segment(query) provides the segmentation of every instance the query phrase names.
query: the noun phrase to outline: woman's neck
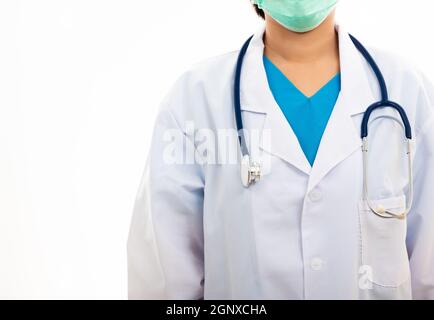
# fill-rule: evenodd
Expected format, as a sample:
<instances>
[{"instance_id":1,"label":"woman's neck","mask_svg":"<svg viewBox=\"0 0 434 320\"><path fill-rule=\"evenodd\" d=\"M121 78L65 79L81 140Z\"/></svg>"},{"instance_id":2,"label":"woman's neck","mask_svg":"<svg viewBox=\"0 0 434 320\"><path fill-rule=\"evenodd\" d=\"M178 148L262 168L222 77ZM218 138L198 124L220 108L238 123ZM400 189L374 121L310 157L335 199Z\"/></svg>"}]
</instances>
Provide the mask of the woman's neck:
<instances>
[{"instance_id":1,"label":"woman's neck","mask_svg":"<svg viewBox=\"0 0 434 320\"><path fill-rule=\"evenodd\" d=\"M264 39L265 47L264 53L295 86L308 97L312 96L340 71L340 62L338 36L335 29L334 11L320 26L312 31L304 33L297 33L289 31L278 23L267 16L266 30Z\"/></svg>"},{"instance_id":2,"label":"woman's neck","mask_svg":"<svg viewBox=\"0 0 434 320\"><path fill-rule=\"evenodd\" d=\"M324 58L324 56L339 58L338 38L335 26L334 11L320 26L310 32L302 33L293 32L283 27L269 16L266 17L266 30L264 38L265 48L265 55L270 56L275 56L288 62L301 63L311 63Z\"/></svg>"}]
</instances>

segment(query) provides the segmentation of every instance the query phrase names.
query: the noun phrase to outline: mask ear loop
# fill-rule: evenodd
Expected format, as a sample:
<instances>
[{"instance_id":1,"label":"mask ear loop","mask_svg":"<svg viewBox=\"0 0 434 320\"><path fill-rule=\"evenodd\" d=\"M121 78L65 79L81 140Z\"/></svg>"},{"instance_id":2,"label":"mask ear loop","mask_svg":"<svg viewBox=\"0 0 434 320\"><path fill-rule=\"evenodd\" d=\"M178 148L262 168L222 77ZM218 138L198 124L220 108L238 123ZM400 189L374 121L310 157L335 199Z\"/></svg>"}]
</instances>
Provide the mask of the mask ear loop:
<instances>
[{"instance_id":1,"label":"mask ear loop","mask_svg":"<svg viewBox=\"0 0 434 320\"><path fill-rule=\"evenodd\" d=\"M362 140L363 144L362 148L363 154L363 200L367 203L370 210L379 217L388 219L393 218L402 220L407 217L413 205L414 195L413 170L413 164L412 141L411 128L406 114L403 108L394 102L389 101L385 102L378 102L369 107L365 113L362 123ZM399 213L393 212L383 207L374 208L374 206L369 198L368 165L368 154L369 150L368 133L368 123L371 114L376 108L391 107L397 110L401 116L402 121L404 126L407 143L408 171L409 178L408 187L408 198L405 211Z\"/></svg>"}]
</instances>

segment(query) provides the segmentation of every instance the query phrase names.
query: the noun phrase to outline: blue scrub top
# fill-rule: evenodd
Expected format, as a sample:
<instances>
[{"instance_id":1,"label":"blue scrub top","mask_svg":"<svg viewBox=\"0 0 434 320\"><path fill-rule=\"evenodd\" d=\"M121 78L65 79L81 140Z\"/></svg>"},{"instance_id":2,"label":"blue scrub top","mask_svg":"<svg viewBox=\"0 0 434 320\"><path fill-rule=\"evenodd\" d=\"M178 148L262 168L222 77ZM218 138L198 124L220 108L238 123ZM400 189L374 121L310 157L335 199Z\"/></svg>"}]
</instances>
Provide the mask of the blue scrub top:
<instances>
[{"instance_id":1,"label":"blue scrub top","mask_svg":"<svg viewBox=\"0 0 434 320\"><path fill-rule=\"evenodd\" d=\"M276 66L264 55L263 59L270 89L276 101L293 130L308 161L313 166L320 144L323 135L337 100L341 87L341 81L339 73L334 77L311 97L305 96Z\"/></svg>"}]
</instances>

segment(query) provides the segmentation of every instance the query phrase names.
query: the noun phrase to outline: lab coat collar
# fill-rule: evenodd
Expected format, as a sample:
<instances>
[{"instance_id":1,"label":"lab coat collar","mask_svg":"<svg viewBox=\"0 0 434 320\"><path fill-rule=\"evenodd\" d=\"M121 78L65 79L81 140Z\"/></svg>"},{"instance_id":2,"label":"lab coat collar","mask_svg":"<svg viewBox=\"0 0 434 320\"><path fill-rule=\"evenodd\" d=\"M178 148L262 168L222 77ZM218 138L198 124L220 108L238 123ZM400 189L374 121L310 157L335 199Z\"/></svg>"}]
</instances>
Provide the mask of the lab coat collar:
<instances>
[{"instance_id":1,"label":"lab coat collar","mask_svg":"<svg viewBox=\"0 0 434 320\"><path fill-rule=\"evenodd\" d=\"M374 102L374 94L370 85L365 61L352 42L348 34L341 26L336 26L339 38L341 73L341 92L325 132L313 167L311 167L303 152L296 136L276 102L269 87L263 60L264 47L263 38L265 27L261 28L253 37L244 60L241 84L241 110L245 112L261 113L265 115L264 129L270 130L271 136L271 143L261 145L261 149L284 160L306 174L310 175L309 189L313 189L329 171L359 148L361 144L360 129L355 126L351 116L363 113L370 104Z\"/></svg>"},{"instance_id":2,"label":"lab coat collar","mask_svg":"<svg viewBox=\"0 0 434 320\"><path fill-rule=\"evenodd\" d=\"M307 174L311 172L311 167L305 155L304 154L297 138L274 98L269 86L267 77L263 61L264 46L263 39L265 28L261 28L253 37L245 57L242 71L241 88L241 108L244 117L248 113L260 113L265 115L263 130L268 130L270 139L263 139L259 148L270 154L280 158Z\"/></svg>"},{"instance_id":3,"label":"lab coat collar","mask_svg":"<svg viewBox=\"0 0 434 320\"><path fill-rule=\"evenodd\" d=\"M368 63L357 49L346 31L341 26L337 25L336 27L339 37L340 63L341 75L341 94L345 102L349 104L344 107L348 108L349 115L354 115L362 113L375 101L374 93L368 75L367 69ZM377 82L374 86L378 87Z\"/></svg>"},{"instance_id":4,"label":"lab coat collar","mask_svg":"<svg viewBox=\"0 0 434 320\"><path fill-rule=\"evenodd\" d=\"M346 107L351 115L362 113L366 110L368 104L374 101L374 96L365 67L367 63L354 45L350 38L348 33L338 24L336 28L339 38L341 74L341 94L347 96L353 100L352 104ZM263 63L264 44L263 39L265 28L263 25L254 35L252 39L245 57L242 72L241 95L241 110L262 113L267 113L270 108L269 102L270 97L274 99L269 88L266 72Z\"/></svg>"},{"instance_id":5,"label":"lab coat collar","mask_svg":"<svg viewBox=\"0 0 434 320\"><path fill-rule=\"evenodd\" d=\"M311 172L308 187L308 192L314 189L329 172L340 163L346 159L357 151L361 151L362 142L361 135L360 121L355 121L354 116L363 114L367 108L379 98L376 99L370 83L369 72L372 72L367 62L354 45L348 34L339 26L336 27L339 34L340 61L341 67L341 91L321 141L315 162ZM375 81L374 86L379 87Z\"/></svg>"},{"instance_id":6,"label":"lab coat collar","mask_svg":"<svg viewBox=\"0 0 434 320\"><path fill-rule=\"evenodd\" d=\"M269 103L271 93L268 85L268 81L263 63L264 45L263 38L265 31L265 26L263 26L255 33L251 41L245 56L242 69L240 94L241 102L241 110L262 113L267 113L267 106Z\"/></svg>"}]
</instances>

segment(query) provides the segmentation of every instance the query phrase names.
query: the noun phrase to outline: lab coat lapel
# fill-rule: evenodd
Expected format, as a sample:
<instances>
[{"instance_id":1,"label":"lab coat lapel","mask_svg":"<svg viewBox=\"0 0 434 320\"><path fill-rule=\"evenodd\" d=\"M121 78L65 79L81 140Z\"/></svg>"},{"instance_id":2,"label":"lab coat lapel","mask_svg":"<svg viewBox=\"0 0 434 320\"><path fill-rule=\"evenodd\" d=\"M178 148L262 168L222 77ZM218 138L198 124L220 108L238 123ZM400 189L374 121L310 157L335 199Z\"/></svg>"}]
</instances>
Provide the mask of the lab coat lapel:
<instances>
[{"instance_id":1,"label":"lab coat lapel","mask_svg":"<svg viewBox=\"0 0 434 320\"><path fill-rule=\"evenodd\" d=\"M323 136L311 174L308 187L308 192L317 186L324 177L335 167L355 152L361 149L360 128L357 127L352 117L362 113L375 101L374 95L369 82L367 68L367 63L355 47L348 35L342 28L338 27L339 37L341 72L341 92Z\"/></svg>"},{"instance_id":2,"label":"lab coat lapel","mask_svg":"<svg viewBox=\"0 0 434 320\"><path fill-rule=\"evenodd\" d=\"M245 57L243 67L241 83L241 107L243 114L244 122L248 125L248 117L253 113L257 115L258 113L264 115L264 125L262 131L267 130L267 139L262 139L260 147L263 151L282 159L306 174L310 173L311 167L303 152L296 136L275 100L269 87L268 81L263 63L263 58L264 46L263 39L264 29L262 28L253 38ZM249 129L247 125L245 129Z\"/></svg>"}]
</instances>

